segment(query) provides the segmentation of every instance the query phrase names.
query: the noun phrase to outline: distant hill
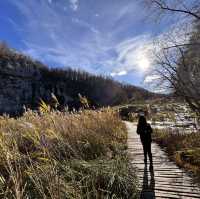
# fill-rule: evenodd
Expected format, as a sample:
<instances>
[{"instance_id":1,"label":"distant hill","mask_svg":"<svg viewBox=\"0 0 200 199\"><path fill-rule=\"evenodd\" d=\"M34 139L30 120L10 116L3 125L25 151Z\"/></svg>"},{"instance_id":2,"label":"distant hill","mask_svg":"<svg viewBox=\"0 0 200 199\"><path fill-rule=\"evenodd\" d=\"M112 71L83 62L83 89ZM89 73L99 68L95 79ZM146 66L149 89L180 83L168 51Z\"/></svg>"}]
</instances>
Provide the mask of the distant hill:
<instances>
[{"instance_id":1,"label":"distant hill","mask_svg":"<svg viewBox=\"0 0 200 199\"><path fill-rule=\"evenodd\" d=\"M18 114L22 112L24 104L27 108L36 109L40 98L47 102L51 99L51 93L54 93L60 104L60 108L67 106L71 109L80 107L80 104L78 95L79 93L83 96L87 97L92 107L100 107L109 105L112 106L129 102L130 101L151 99L160 96L144 89L134 86L120 83L108 77L93 75L87 72L74 70L70 68L64 69L55 68L51 69L45 65L38 61L36 61L29 57L17 52L14 50L9 48L4 44L0 44L0 113Z\"/></svg>"}]
</instances>

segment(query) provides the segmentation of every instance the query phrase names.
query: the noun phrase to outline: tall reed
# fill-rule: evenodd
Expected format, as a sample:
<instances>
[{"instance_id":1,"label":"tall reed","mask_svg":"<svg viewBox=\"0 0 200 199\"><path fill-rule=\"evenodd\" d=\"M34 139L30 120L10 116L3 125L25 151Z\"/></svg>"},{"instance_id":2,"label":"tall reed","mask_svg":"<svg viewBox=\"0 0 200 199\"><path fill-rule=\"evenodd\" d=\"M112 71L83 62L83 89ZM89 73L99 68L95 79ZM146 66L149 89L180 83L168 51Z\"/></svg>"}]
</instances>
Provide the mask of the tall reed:
<instances>
[{"instance_id":1,"label":"tall reed","mask_svg":"<svg viewBox=\"0 0 200 199\"><path fill-rule=\"evenodd\" d=\"M14 198L18 199L27 198L50 198L55 199L70 198L132 198L136 197L137 191L137 180L133 169L130 165L126 153L126 142L127 136L126 129L116 112L108 108L97 111L85 110L71 114L67 112L49 111L42 113L38 113L30 111L26 112L23 117L15 119L4 116L0 118L0 198Z\"/></svg>"}]
</instances>

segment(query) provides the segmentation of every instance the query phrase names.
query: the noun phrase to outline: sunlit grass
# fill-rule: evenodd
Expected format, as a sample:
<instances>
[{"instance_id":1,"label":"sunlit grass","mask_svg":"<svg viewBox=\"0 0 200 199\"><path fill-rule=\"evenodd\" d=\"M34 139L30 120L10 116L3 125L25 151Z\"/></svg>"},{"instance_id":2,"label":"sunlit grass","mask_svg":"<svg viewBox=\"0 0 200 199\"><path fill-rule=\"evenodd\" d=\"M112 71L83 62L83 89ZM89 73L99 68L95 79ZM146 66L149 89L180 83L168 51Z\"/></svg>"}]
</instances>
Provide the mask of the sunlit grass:
<instances>
[{"instance_id":1,"label":"sunlit grass","mask_svg":"<svg viewBox=\"0 0 200 199\"><path fill-rule=\"evenodd\" d=\"M190 134L181 132L178 130L175 132L174 130L173 132L169 130L161 130L155 129L154 132L154 141L158 143L160 145L165 148L169 155L173 160L175 160L178 165L187 169L191 171L197 175L199 178L200 176L200 134L198 133L192 133Z\"/></svg>"},{"instance_id":2,"label":"sunlit grass","mask_svg":"<svg viewBox=\"0 0 200 199\"><path fill-rule=\"evenodd\" d=\"M137 187L136 177L133 169L130 165L126 153L126 147L127 135L125 126L116 112L110 109L105 109L98 111L94 111L86 110L72 114L66 112L48 111L39 114L29 110L24 116L17 119L5 117L0 117L0 198L53 198L51 199L73 198L135 198L137 191Z\"/></svg>"}]
</instances>

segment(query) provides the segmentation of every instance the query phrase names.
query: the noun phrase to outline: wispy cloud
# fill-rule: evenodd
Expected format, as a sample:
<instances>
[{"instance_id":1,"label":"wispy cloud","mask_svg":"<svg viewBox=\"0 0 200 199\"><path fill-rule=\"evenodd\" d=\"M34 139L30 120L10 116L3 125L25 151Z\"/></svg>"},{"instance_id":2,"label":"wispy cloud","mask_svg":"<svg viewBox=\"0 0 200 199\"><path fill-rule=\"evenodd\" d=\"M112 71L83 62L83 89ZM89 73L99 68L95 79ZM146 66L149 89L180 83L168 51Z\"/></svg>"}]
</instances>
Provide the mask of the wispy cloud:
<instances>
[{"instance_id":1,"label":"wispy cloud","mask_svg":"<svg viewBox=\"0 0 200 199\"><path fill-rule=\"evenodd\" d=\"M23 16L23 25L18 28L25 30L22 39L25 46L23 51L36 58L52 66L69 66L86 70L94 73L110 75L116 78L124 78L134 73L144 74L148 67L152 65L151 54L152 44L154 39L151 34L143 30L139 33L134 32L134 26L137 30L137 19L143 16L137 14L138 8L135 2L127 0L121 1L119 0L114 3L112 0L92 1L91 5L86 4L80 4L80 0L58 0L60 1L51 0L39 1L39 3L33 0L7 0L11 3L16 6L21 16ZM16 28L15 22L9 21Z\"/></svg>"},{"instance_id":2,"label":"wispy cloud","mask_svg":"<svg viewBox=\"0 0 200 199\"><path fill-rule=\"evenodd\" d=\"M144 35L137 36L130 39L124 41L120 43L116 46L117 57L116 62L119 66L122 70L122 68L129 72L137 70L138 71L140 71L146 67L141 65L142 63L145 64L145 60L149 60L149 63L151 58L149 52L152 47L152 39L150 35L148 35L144 34Z\"/></svg>"},{"instance_id":3,"label":"wispy cloud","mask_svg":"<svg viewBox=\"0 0 200 199\"><path fill-rule=\"evenodd\" d=\"M88 23L87 22L77 18L72 18L72 22L73 22L80 26L85 27L92 31L94 33L99 33L99 31L92 25Z\"/></svg>"},{"instance_id":4,"label":"wispy cloud","mask_svg":"<svg viewBox=\"0 0 200 199\"><path fill-rule=\"evenodd\" d=\"M79 1L77 0L69 0L71 9L74 11L77 11L79 6Z\"/></svg>"}]
</instances>

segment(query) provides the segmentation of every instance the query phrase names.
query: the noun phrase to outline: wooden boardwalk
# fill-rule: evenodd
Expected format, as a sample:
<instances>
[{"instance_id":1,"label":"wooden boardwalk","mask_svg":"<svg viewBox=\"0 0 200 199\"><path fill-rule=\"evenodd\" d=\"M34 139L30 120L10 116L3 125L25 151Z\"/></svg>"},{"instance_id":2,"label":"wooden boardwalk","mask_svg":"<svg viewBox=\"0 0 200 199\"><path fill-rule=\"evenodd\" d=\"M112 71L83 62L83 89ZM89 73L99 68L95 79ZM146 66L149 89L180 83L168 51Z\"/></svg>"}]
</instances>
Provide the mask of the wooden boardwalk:
<instances>
[{"instance_id":1,"label":"wooden boardwalk","mask_svg":"<svg viewBox=\"0 0 200 199\"><path fill-rule=\"evenodd\" d=\"M126 124L128 131L128 145L129 155L134 166L136 167L139 179L139 182L141 190L140 198L148 199L155 198L172 198L191 199L200 198L200 188L192 182L192 178L187 175L183 170L177 167L174 163L170 161L165 153L157 144L153 143L152 144L153 164L154 168L152 172L149 171L149 164L145 167L142 147L141 145L139 136L136 133L136 125L127 121Z\"/></svg>"}]
</instances>

